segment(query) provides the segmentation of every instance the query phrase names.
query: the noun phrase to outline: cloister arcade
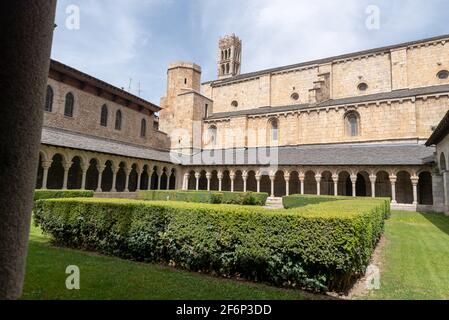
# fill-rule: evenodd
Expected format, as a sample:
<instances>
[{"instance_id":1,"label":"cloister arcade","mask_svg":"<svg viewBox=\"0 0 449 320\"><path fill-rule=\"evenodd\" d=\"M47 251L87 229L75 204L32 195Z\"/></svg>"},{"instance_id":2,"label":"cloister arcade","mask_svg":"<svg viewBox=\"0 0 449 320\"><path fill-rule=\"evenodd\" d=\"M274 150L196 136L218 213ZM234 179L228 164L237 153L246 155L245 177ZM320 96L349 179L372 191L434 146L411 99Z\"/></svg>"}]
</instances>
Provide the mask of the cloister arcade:
<instances>
[{"instance_id":1,"label":"cloister arcade","mask_svg":"<svg viewBox=\"0 0 449 320\"><path fill-rule=\"evenodd\" d=\"M387 168L383 167L338 167L328 168L303 166L305 167L287 167L274 170L247 167L243 168L194 168L186 169L183 179L183 190L209 190L239 192L253 191L258 192L266 192L272 197L279 197L294 194L371 197L388 197L392 199L392 204L421 205L433 205L432 168L412 167L408 168L398 167Z\"/></svg>"},{"instance_id":2,"label":"cloister arcade","mask_svg":"<svg viewBox=\"0 0 449 320\"><path fill-rule=\"evenodd\" d=\"M37 184L37 189L51 189L68 190L72 189L91 190L98 192L135 192L141 190L172 190L176 189L242 192L250 191L267 193L272 197L280 197L293 194L330 195L368 197L390 197L393 204L433 206L433 183L432 168L412 167L321 167L296 166L282 167L276 169L251 167L186 167L154 161L123 157L79 150L42 146L40 156Z\"/></svg>"},{"instance_id":3,"label":"cloister arcade","mask_svg":"<svg viewBox=\"0 0 449 320\"><path fill-rule=\"evenodd\" d=\"M172 190L177 188L177 173L179 169L175 166L164 163L130 158L77 150L42 146L40 153L40 158L37 181L36 185L37 189L45 189L68 190L72 189L83 190L92 190L98 192L135 192L141 190Z\"/></svg>"}]
</instances>

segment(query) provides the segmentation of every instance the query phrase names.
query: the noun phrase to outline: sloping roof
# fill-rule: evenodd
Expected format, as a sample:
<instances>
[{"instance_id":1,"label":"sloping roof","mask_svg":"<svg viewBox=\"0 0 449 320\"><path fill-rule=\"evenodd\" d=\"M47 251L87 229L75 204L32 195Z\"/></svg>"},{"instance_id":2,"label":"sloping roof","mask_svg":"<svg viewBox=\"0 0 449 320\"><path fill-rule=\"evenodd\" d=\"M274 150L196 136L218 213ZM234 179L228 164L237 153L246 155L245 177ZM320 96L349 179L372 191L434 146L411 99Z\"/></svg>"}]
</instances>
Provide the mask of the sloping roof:
<instances>
[{"instance_id":1,"label":"sloping roof","mask_svg":"<svg viewBox=\"0 0 449 320\"><path fill-rule=\"evenodd\" d=\"M218 85L250 78L272 73L314 65L324 64L332 62L336 60L346 59L354 57L378 53L415 45L422 43L436 41L445 39L449 39L449 35L443 35L424 39L387 46L341 55L320 59L309 61L291 65L274 68L238 75L231 78L209 81L202 84Z\"/></svg>"},{"instance_id":2,"label":"sloping roof","mask_svg":"<svg viewBox=\"0 0 449 320\"><path fill-rule=\"evenodd\" d=\"M136 104L153 112L157 112L161 110L160 107L150 102L121 89L114 86L101 80L69 66L55 60L51 60L50 66L50 70L52 70L60 73L74 78L84 83L89 84L102 90L110 94L121 98L125 100Z\"/></svg>"},{"instance_id":3,"label":"sloping roof","mask_svg":"<svg viewBox=\"0 0 449 320\"><path fill-rule=\"evenodd\" d=\"M435 149L433 148L427 148L422 144L415 142L401 143L396 143L372 144L364 143L358 144L326 145L316 145L292 147L281 147L277 149L264 149L260 148L240 149L215 150L212 157L211 151L205 150L191 157L181 156L183 165L260 165L262 166L271 164L284 165L315 165L319 166L376 165L421 165L433 162ZM271 155L275 162L270 163L266 163L267 155ZM213 164L206 159L214 159Z\"/></svg>"},{"instance_id":4,"label":"sloping roof","mask_svg":"<svg viewBox=\"0 0 449 320\"><path fill-rule=\"evenodd\" d=\"M431 146L439 144L449 133L449 111L448 111L445 116L434 131L430 138L429 139L426 143L426 146Z\"/></svg>"},{"instance_id":5,"label":"sloping roof","mask_svg":"<svg viewBox=\"0 0 449 320\"><path fill-rule=\"evenodd\" d=\"M287 106L273 107L266 107L230 112L216 113L207 118L207 120L211 120L232 117L237 117L251 115L267 114L292 111L301 110L305 110L313 108L328 107L332 106L354 104L366 102L394 99L398 99L415 97L423 95L446 93L449 93L449 85L439 85L437 86L432 86L410 89L405 89L375 94L353 97L332 100L328 100L317 104L300 104Z\"/></svg>"},{"instance_id":6,"label":"sloping roof","mask_svg":"<svg viewBox=\"0 0 449 320\"><path fill-rule=\"evenodd\" d=\"M170 162L170 153L167 151L153 149L108 139L100 138L93 136L66 131L61 129L49 128L43 128L41 142L42 144L88 151L128 157L142 159L159 161L164 162Z\"/></svg>"}]
</instances>

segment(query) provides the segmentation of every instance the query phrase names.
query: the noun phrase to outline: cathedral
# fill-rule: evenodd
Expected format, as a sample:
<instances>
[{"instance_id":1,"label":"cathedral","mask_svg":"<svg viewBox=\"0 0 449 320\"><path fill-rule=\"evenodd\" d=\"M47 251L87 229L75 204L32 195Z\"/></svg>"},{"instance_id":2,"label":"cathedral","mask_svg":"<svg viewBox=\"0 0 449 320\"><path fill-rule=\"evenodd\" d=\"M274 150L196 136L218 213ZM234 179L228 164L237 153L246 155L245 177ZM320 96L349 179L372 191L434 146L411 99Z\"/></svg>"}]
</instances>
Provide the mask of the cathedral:
<instances>
[{"instance_id":1,"label":"cathedral","mask_svg":"<svg viewBox=\"0 0 449 320\"><path fill-rule=\"evenodd\" d=\"M447 211L447 178L438 163L439 155L435 145L426 143L449 109L449 35L426 39L243 74L241 72L243 43L235 34L220 39L217 54L217 80L202 82L200 66L190 62L175 62L169 65L167 73L167 89L158 106L57 61L52 61L49 74L37 188L50 189L87 189L97 191L96 196L131 197L139 190L161 189L244 191L266 192L273 198L294 194L333 195L368 197L390 197L393 209L429 211Z\"/></svg>"}]
</instances>

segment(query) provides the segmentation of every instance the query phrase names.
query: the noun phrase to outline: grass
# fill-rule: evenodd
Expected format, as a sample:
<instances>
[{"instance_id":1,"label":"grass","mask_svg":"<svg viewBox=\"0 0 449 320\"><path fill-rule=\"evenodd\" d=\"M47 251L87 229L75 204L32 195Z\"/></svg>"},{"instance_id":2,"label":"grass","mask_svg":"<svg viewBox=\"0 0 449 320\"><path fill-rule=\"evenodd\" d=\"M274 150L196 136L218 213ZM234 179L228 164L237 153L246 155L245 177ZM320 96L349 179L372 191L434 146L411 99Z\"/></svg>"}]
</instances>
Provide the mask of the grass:
<instances>
[{"instance_id":1,"label":"grass","mask_svg":"<svg viewBox=\"0 0 449 320\"><path fill-rule=\"evenodd\" d=\"M381 289L372 293L368 298L371 299L408 300L449 299L449 217L439 214L425 214L405 212L393 212L392 218L387 222L385 231L386 243L381 255Z\"/></svg>"},{"instance_id":2,"label":"grass","mask_svg":"<svg viewBox=\"0 0 449 320\"><path fill-rule=\"evenodd\" d=\"M161 299L178 300L245 300L249 299L260 300L289 300L322 299L324 297L307 294L300 291L280 289L263 285L217 278L188 272L180 271L167 267L122 260L80 251L51 247L48 238L41 233L40 229L32 227L24 292L22 300L119 300L123 299L144 300L157 300ZM80 268L81 290L77 291L70 291L66 289L65 284L66 277L65 270L68 265L75 265Z\"/></svg>"}]
</instances>

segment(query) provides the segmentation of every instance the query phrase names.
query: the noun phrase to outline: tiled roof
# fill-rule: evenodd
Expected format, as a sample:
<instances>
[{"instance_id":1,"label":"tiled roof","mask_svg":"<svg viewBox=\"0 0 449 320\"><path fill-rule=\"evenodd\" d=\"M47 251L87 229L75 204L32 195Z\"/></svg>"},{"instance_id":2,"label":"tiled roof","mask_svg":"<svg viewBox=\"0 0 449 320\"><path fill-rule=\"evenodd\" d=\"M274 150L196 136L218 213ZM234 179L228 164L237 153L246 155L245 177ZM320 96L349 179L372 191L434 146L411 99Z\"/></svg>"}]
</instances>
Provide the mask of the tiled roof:
<instances>
[{"instance_id":1,"label":"tiled roof","mask_svg":"<svg viewBox=\"0 0 449 320\"><path fill-rule=\"evenodd\" d=\"M423 95L449 93L449 85L439 85L437 86L433 86L410 89L397 90L389 92L368 95L331 100L329 100L316 104L304 104L275 107L265 107L254 109L245 110L230 112L216 113L207 118L207 120L222 119L222 118L237 117L251 115L256 115L276 113L310 109L324 107L353 104L376 101L395 99L411 98Z\"/></svg>"},{"instance_id":2,"label":"tiled roof","mask_svg":"<svg viewBox=\"0 0 449 320\"><path fill-rule=\"evenodd\" d=\"M439 144L449 133L449 111L448 111L445 116L434 131L430 138L429 139L426 143L427 146L431 146Z\"/></svg>"},{"instance_id":3,"label":"tiled roof","mask_svg":"<svg viewBox=\"0 0 449 320\"><path fill-rule=\"evenodd\" d=\"M409 42L388 46L362 51L326 58L290 65L274 68L259 71L250 73L242 74L231 78L211 81L202 84L218 85L250 78L282 71L315 65L330 63L336 60L348 59L349 58L384 52L396 49L420 44L421 43L436 41L445 39L449 39L449 35L443 35L410 42Z\"/></svg>"},{"instance_id":4,"label":"tiled roof","mask_svg":"<svg viewBox=\"0 0 449 320\"><path fill-rule=\"evenodd\" d=\"M271 154L277 161L277 165L315 165L319 166L374 165L422 165L431 162L434 158L435 148L426 148L424 145L417 142L400 142L392 143L376 143L372 144L368 143L333 145L316 145L293 147L279 147L276 155L275 149L267 150L251 148L249 149L237 149L215 150L213 158L210 151L206 150L192 157L181 157L184 165L204 165L208 164L219 165L268 165L262 160L256 160L259 153L263 156L259 159L267 159L267 154ZM204 160L212 158L216 161L212 162Z\"/></svg>"},{"instance_id":5,"label":"tiled roof","mask_svg":"<svg viewBox=\"0 0 449 320\"><path fill-rule=\"evenodd\" d=\"M83 150L127 157L165 162L170 162L170 153L167 151L157 150L113 140L100 138L93 136L86 135L53 128L44 128L42 134L41 143L47 145Z\"/></svg>"}]
</instances>

